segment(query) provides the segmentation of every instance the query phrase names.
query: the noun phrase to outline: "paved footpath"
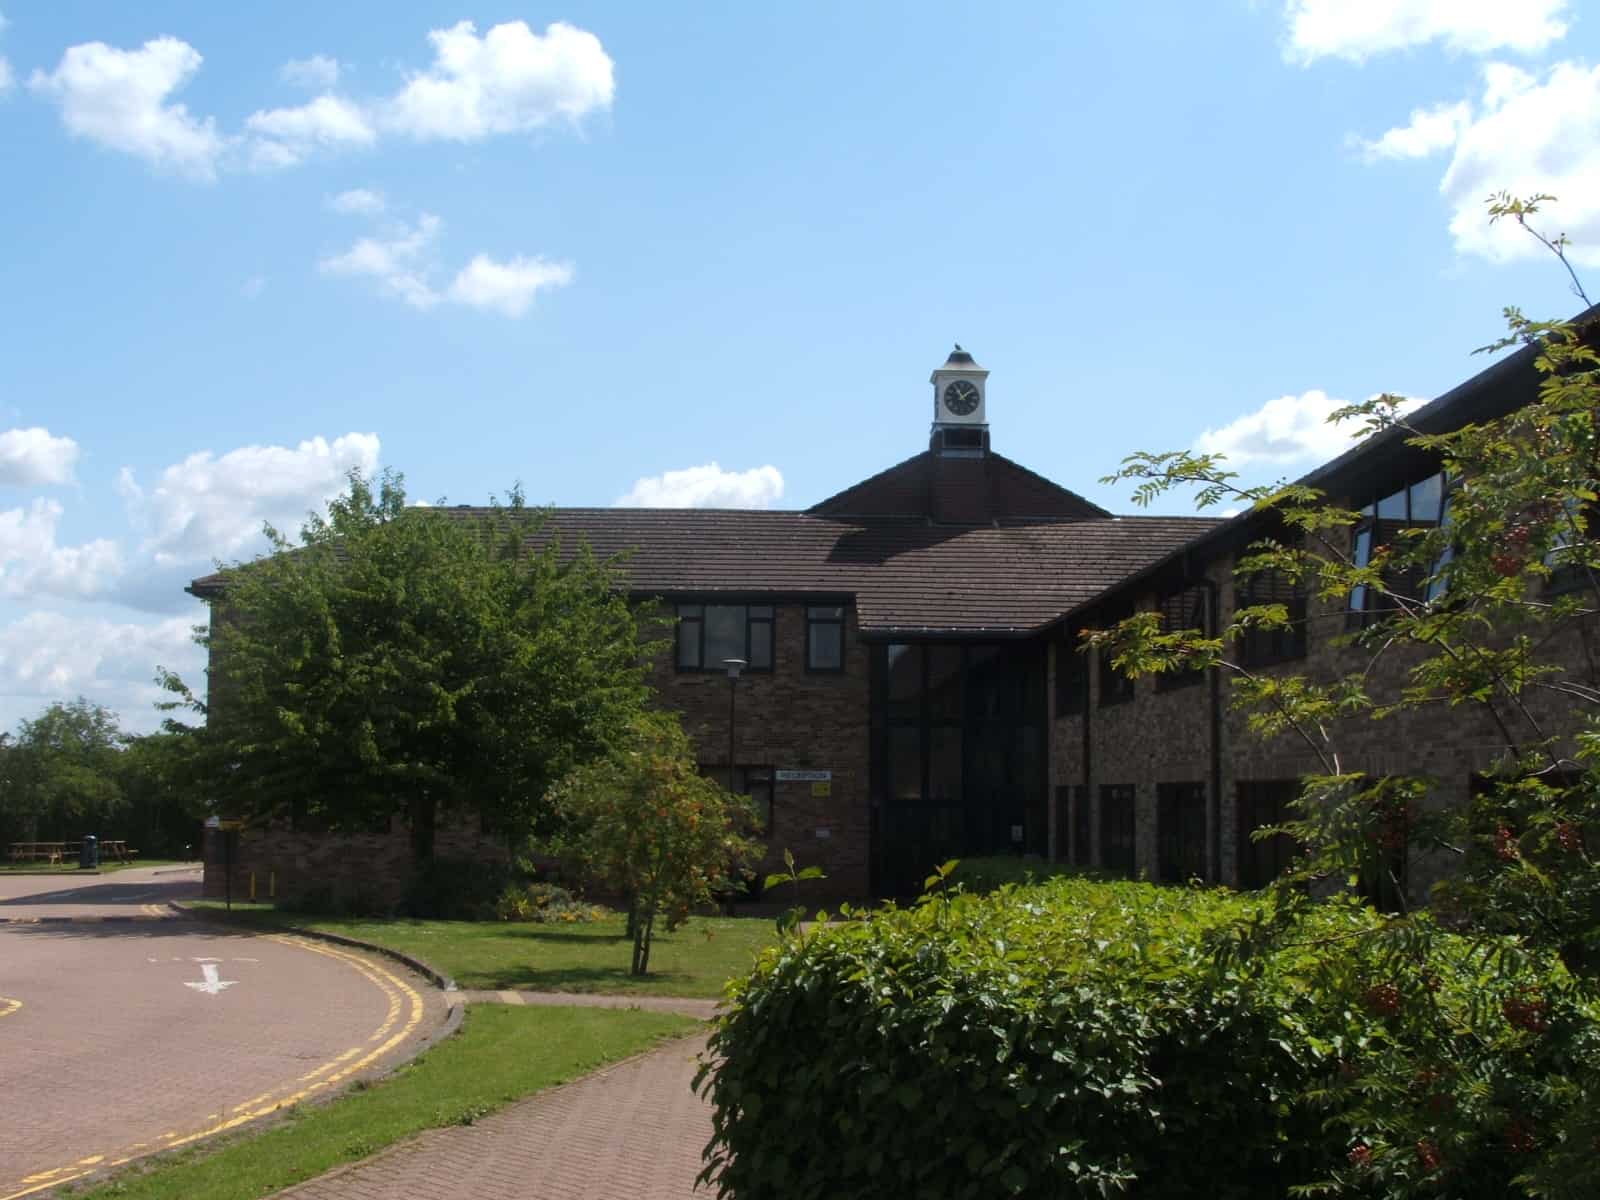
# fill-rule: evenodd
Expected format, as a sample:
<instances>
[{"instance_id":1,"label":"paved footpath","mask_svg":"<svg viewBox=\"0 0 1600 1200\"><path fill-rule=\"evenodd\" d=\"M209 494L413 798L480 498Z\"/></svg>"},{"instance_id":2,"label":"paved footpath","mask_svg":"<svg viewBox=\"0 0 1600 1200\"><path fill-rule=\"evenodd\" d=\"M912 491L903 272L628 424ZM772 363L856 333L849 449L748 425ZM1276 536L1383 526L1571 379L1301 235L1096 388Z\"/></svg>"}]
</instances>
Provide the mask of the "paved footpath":
<instances>
[{"instance_id":1,"label":"paved footpath","mask_svg":"<svg viewBox=\"0 0 1600 1200\"><path fill-rule=\"evenodd\" d=\"M701 1151L711 1135L710 1109L691 1091L697 1055L705 1046L705 1035L695 1035L512 1105L472 1125L430 1131L364 1162L340 1169L279 1194L273 1200L672 1200L708 1200L715 1192L695 1189Z\"/></svg>"}]
</instances>

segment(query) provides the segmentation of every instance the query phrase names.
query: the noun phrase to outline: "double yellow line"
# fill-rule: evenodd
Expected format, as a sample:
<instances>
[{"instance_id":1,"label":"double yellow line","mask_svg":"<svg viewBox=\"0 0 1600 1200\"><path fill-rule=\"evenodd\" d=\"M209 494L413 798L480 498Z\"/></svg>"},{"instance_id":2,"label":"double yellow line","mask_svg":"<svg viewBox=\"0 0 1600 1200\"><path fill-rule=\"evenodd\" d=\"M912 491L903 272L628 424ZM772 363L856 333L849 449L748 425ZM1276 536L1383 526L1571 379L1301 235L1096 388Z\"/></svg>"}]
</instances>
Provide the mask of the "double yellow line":
<instances>
[{"instance_id":1,"label":"double yellow line","mask_svg":"<svg viewBox=\"0 0 1600 1200\"><path fill-rule=\"evenodd\" d=\"M22 1001L18 999L14 999L0 996L0 1018L11 1015L17 1011L22 1007Z\"/></svg>"},{"instance_id":2,"label":"double yellow line","mask_svg":"<svg viewBox=\"0 0 1600 1200\"><path fill-rule=\"evenodd\" d=\"M100 1167L117 1167L143 1155L184 1146L243 1125L299 1103L346 1080L398 1046L418 1028L426 1012L422 997L405 979L363 958L338 948L291 935L268 935L273 940L343 962L381 989L389 1001L384 1021L363 1045L353 1047L295 1080L280 1085L213 1116L209 1125L190 1132L168 1131L153 1143L135 1143L112 1155L91 1155L68 1165L29 1175L19 1181L24 1187L0 1196L0 1200L14 1200L84 1178Z\"/></svg>"}]
</instances>

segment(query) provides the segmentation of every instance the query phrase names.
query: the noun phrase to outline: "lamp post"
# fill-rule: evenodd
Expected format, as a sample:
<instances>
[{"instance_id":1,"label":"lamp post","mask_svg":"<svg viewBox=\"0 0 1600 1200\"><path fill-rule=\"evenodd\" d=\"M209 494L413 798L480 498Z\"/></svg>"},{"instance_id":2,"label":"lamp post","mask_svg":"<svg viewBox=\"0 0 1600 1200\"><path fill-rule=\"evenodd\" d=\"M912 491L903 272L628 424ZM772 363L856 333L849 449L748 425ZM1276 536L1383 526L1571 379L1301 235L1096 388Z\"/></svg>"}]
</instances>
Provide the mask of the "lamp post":
<instances>
[{"instance_id":1,"label":"lamp post","mask_svg":"<svg viewBox=\"0 0 1600 1200\"><path fill-rule=\"evenodd\" d=\"M729 658L722 661L727 671L730 688L728 740L728 792L735 792L735 716L736 684L742 669L748 665L745 659Z\"/></svg>"}]
</instances>

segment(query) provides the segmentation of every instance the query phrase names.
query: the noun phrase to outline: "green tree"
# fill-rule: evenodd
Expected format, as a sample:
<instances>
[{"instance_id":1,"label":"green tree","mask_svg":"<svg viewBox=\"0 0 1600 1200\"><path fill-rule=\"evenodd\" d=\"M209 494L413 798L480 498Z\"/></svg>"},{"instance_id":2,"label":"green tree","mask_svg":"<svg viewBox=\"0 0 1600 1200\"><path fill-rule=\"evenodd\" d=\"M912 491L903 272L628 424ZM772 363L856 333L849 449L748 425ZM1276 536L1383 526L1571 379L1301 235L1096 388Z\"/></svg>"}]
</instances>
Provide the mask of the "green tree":
<instances>
[{"instance_id":1,"label":"green tree","mask_svg":"<svg viewBox=\"0 0 1600 1200\"><path fill-rule=\"evenodd\" d=\"M336 828L362 828L400 814L409 821L417 861L431 859L436 822L441 811L475 811L512 841L527 834L545 811L543 797L553 782L613 744L645 702L644 672L648 653L613 564L543 536L545 514L526 508L519 490L480 518L407 504L401 476L387 471L375 482L354 471L347 492L308 519L296 546L269 527L275 554L227 570L225 590L200 641L211 650L212 671L203 740L205 768L220 801L259 814L310 816ZM165 681L182 703L194 704L182 680L169 675Z\"/></svg>"},{"instance_id":2,"label":"green tree","mask_svg":"<svg viewBox=\"0 0 1600 1200\"><path fill-rule=\"evenodd\" d=\"M0 805L7 809L8 823L22 833L20 840L59 840L92 832L126 805L120 781L121 751L127 740L113 712L81 697L72 701L51 703L34 719L21 721L17 735L4 754L6 782L0 789Z\"/></svg>"},{"instance_id":3,"label":"green tree","mask_svg":"<svg viewBox=\"0 0 1600 1200\"><path fill-rule=\"evenodd\" d=\"M761 855L762 846L743 832L754 827L756 816L749 798L732 793L699 772L690 743L674 714L655 713L639 717L628 740L607 756L577 769L558 785L553 797L572 830L567 845L593 881L627 898L633 940L631 974L646 975L655 923L659 917L670 931L680 926L694 909L737 885L741 868Z\"/></svg>"},{"instance_id":4,"label":"green tree","mask_svg":"<svg viewBox=\"0 0 1600 1200\"><path fill-rule=\"evenodd\" d=\"M1357 968L1370 973L1367 1004L1389 1021L1390 1035L1347 1050L1321 1097L1350 1138L1349 1165L1307 1184L1306 1195L1593 1197L1600 1189L1600 772L1600 678L1589 646L1597 607L1600 543L1589 536L1600 482L1600 366L1591 325L1533 321L1511 308L1508 336L1488 349L1529 345L1541 380L1536 401L1501 418L1429 435L1409 426L1396 397L1384 396L1335 414L1377 432L1391 429L1440 460L1451 486L1447 521L1408 531L1363 562L1353 553L1350 530L1362 517L1303 485L1245 488L1217 455L1136 453L1108 481L1135 480L1140 504L1179 488L1196 487L1200 504L1243 503L1271 530L1237 565L1241 576L1273 571L1300 582L1331 621L1342 621L1351 595L1368 596L1366 624L1339 637L1356 660L1338 675L1251 671L1234 651L1250 630L1286 627L1290 614L1281 603L1240 608L1215 638L1163 630L1152 612L1085 636L1133 675L1206 667L1227 673L1254 734L1298 739L1322 761L1284 828L1305 851L1276 889L1277 916L1231 942L1222 966L1271 952L1313 897L1388 870L1401 848L1448 857L1453 867L1433 890L1431 911L1399 911L1355 944L1322 945L1324 981L1332 988ZM1429 804L1435 782L1424 776L1367 778L1346 769L1345 739L1354 728L1422 707L1477 710L1498 733L1503 754L1496 781L1462 808ZM1481 1004L1500 1023L1494 1037L1451 1021L1424 969L1449 932L1468 934L1479 946ZM1491 201L1491 217L1527 224L1546 196L1523 201L1502 195ZM1560 982L1533 994L1515 982L1533 965ZM1379 691L1380 663L1398 658L1400 689ZM1564 239L1539 238L1566 264Z\"/></svg>"}]
</instances>

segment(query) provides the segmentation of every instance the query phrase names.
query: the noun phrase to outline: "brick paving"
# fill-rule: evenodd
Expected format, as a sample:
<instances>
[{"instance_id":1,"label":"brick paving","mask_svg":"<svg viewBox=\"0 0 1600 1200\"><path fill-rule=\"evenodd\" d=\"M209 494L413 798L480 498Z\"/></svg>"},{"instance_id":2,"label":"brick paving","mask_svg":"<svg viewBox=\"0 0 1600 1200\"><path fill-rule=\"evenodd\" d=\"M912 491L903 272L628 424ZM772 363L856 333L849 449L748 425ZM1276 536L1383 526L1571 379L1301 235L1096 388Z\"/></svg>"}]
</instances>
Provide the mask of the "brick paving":
<instances>
[{"instance_id":1,"label":"brick paving","mask_svg":"<svg viewBox=\"0 0 1600 1200\"><path fill-rule=\"evenodd\" d=\"M374 1158L324 1175L276 1195L275 1200L676 1200L708 1200L715 1192L694 1188L702 1150L711 1135L710 1111L691 1088L705 1034L686 1038L510 1106L470 1126L429 1131Z\"/></svg>"},{"instance_id":2,"label":"brick paving","mask_svg":"<svg viewBox=\"0 0 1600 1200\"><path fill-rule=\"evenodd\" d=\"M0 931L0 1198L35 1193L41 1185L83 1176L268 1108L279 1098L305 1092L351 1068L368 1074L406 1055L444 1019L445 997L385 961L375 965L414 991L422 1014L412 1026L413 1001L394 984L384 986L355 966L360 955L331 956L312 947L174 918L121 922L116 915L157 903L162 894L123 876L63 888L50 879L5 880L0 911L35 914ZM217 991L205 991L207 966L217 973ZM56 924L64 909L78 920Z\"/></svg>"}]
</instances>

